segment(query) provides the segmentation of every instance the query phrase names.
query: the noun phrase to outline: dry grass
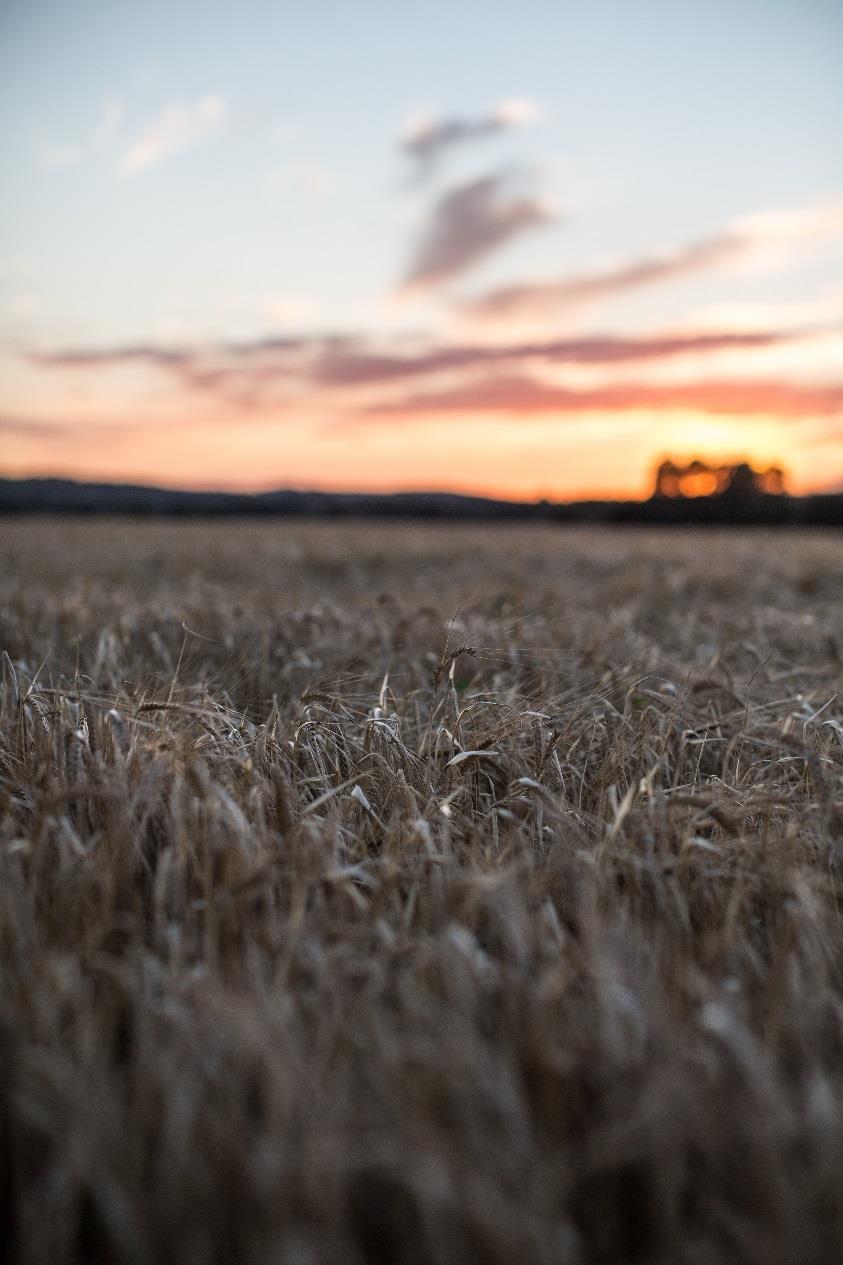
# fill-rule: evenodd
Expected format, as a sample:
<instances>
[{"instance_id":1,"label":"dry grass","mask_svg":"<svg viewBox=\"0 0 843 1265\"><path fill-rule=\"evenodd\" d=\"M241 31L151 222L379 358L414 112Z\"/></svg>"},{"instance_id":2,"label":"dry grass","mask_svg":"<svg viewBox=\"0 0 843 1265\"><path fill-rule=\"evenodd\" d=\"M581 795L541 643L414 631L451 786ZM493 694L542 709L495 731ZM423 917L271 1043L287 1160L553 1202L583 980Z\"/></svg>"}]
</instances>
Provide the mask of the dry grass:
<instances>
[{"instance_id":1,"label":"dry grass","mask_svg":"<svg viewBox=\"0 0 843 1265\"><path fill-rule=\"evenodd\" d=\"M843 740L840 539L818 535L657 534L540 528L22 522L3 524L0 647L5 650L0 721L0 1207L10 1262L217 1265L562 1265L591 1262L745 1262L818 1265L843 1253Z\"/></svg>"}]
</instances>

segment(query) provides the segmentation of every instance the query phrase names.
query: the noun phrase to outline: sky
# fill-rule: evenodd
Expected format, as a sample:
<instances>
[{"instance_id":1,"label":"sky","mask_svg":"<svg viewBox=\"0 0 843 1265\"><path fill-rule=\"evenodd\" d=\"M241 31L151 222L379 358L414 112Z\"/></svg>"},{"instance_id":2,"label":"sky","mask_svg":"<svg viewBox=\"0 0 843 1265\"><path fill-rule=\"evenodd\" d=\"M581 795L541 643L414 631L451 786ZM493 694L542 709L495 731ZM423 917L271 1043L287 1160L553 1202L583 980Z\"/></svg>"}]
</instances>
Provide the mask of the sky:
<instances>
[{"instance_id":1,"label":"sky","mask_svg":"<svg viewBox=\"0 0 843 1265\"><path fill-rule=\"evenodd\" d=\"M442 489L517 497L646 496L660 458L783 464L792 492L843 487L843 5L837 0L629 0L385 3L379 0L213 3L3 0L0 10L0 170L4 171L0 243L0 473L221 488Z\"/></svg>"}]
</instances>

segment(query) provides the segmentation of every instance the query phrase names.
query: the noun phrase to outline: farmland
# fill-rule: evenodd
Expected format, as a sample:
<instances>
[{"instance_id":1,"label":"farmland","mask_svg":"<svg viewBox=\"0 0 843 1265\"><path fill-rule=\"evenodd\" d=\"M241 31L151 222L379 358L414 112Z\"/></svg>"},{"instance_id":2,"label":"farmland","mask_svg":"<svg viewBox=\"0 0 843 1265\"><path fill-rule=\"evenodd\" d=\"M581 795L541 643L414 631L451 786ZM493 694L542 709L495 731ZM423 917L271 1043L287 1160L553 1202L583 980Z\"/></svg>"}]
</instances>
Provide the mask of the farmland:
<instances>
[{"instance_id":1,"label":"farmland","mask_svg":"<svg viewBox=\"0 0 843 1265\"><path fill-rule=\"evenodd\" d=\"M843 1242L843 575L843 540L834 534L513 526L23 519L3 522L0 543L0 1208L11 1263L328 1265L582 1265L607 1263L834 1262Z\"/></svg>"}]
</instances>

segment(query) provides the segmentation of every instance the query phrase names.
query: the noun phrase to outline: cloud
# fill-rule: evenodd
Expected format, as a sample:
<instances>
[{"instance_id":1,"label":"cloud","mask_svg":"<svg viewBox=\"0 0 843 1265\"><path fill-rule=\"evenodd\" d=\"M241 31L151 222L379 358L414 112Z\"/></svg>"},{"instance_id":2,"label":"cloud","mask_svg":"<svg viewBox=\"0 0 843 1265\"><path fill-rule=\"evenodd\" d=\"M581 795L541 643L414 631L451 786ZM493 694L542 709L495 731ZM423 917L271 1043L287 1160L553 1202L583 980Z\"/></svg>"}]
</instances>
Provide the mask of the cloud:
<instances>
[{"instance_id":1,"label":"cloud","mask_svg":"<svg viewBox=\"0 0 843 1265\"><path fill-rule=\"evenodd\" d=\"M726 352L762 350L808 339L818 331L798 329L785 330L729 330L671 333L634 337L595 335L583 338L517 342L492 346L471 344L443 345L406 344L404 340L375 341L348 335L271 336L252 340L193 347L174 344L129 344L108 348L73 348L27 352L29 362L45 368L74 369L104 369L139 364L176 375L185 385L210 390L229 389L233 383L254 388L277 383L303 388L376 388L405 380L432 378L456 372L477 374L490 368L528 364L608 366L657 362L684 356L708 356Z\"/></svg>"},{"instance_id":2,"label":"cloud","mask_svg":"<svg viewBox=\"0 0 843 1265\"><path fill-rule=\"evenodd\" d=\"M718 234L685 244L673 250L626 261L609 268L589 270L545 281L525 282L499 287L456 303L458 313L470 318L486 321L530 320L551 317L565 310L601 300L607 300L651 285L703 274L714 269L735 264L766 253L775 260L787 255L796 243L807 241L819 242L843 235L843 203L837 199L817 206L788 211L777 211L741 217Z\"/></svg>"},{"instance_id":3,"label":"cloud","mask_svg":"<svg viewBox=\"0 0 843 1265\"><path fill-rule=\"evenodd\" d=\"M404 293L417 292L441 285L462 274L516 236L526 231L550 223L556 216L549 202L534 196L517 192L513 176L499 173L478 178L448 190L434 206L430 221L423 234L400 288Z\"/></svg>"},{"instance_id":4,"label":"cloud","mask_svg":"<svg viewBox=\"0 0 843 1265\"><path fill-rule=\"evenodd\" d=\"M384 340L344 335L280 335L249 340L195 345L132 343L110 348L71 348L24 353L31 363L43 368L89 372L143 366L170 379L180 394L163 393L169 415L201 423L211 407L233 422L250 418L271 423L316 412L341 424L473 420L494 415L509 416L514 424L525 419L554 419L591 414L615 417L635 413L654 417L689 413L802 422L835 419L843 425L843 380L789 380L772 370L767 376L694 376L672 381L641 374L640 367L679 358L764 350L828 332L796 329L665 333L633 338L609 335L503 345L423 345L401 336ZM604 373L561 383L546 376L548 370L582 365ZM617 379L619 365L636 371ZM121 422L126 423L126 406L121 407Z\"/></svg>"},{"instance_id":5,"label":"cloud","mask_svg":"<svg viewBox=\"0 0 843 1265\"><path fill-rule=\"evenodd\" d=\"M132 176L174 155L188 150L208 139L219 131L225 118L226 108L224 101L216 95L206 95L191 106L178 101L172 103L150 122L137 139L122 156L118 167L122 174Z\"/></svg>"},{"instance_id":6,"label":"cloud","mask_svg":"<svg viewBox=\"0 0 843 1265\"><path fill-rule=\"evenodd\" d=\"M63 368L107 368L122 364L137 363L166 368L189 364L192 360L194 353L187 349L149 344L129 344L111 348L70 348L43 352L35 351L28 353L28 358L32 363L46 367Z\"/></svg>"},{"instance_id":7,"label":"cloud","mask_svg":"<svg viewBox=\"0 0 843 1265\"><path fill-rule=\"evenodd\" d=\"M511 129L536 119L540 112L536 103L526 99L505 99L486 114L474 117L449 116L438 118L423 114L412 116L407 122L400 141L402 151L419 165L420 170L429 172L446 151L470 141L489 137Z\"/></svg>"},{"instance_id":8,"label":"cloud","mask_svg":"<svg viewBox=\"0 0 843 1265\"><path fill-rule=\"evenodd\" d=\"M31 364L49 369L104 371L129 366L141 366L173 376L184 390L205 392L227 403L234 403L244 409L252 409L265 402L265 390L279 384L289 388L302 388L307 381L300 364L301 351L309 348L310 340L280 336L242 344L225 344L191 347L174 344L142 343L121 345L108 348L73 347L48 351L30 351L25 356Z\"/></svg>"},{"instance_id":9,"label":"cloud","mask_svg":"<svg viewBox=\"0 0 843 1265\"><path fill-rule=\"evenodd\" d=\"M574 389L525 376L516 375L480 381L442 391L414 393L394 401L364 409L364 415L398 416L496 412L533 416L591 412L618 413L634 411L680 412L689 411L712 414L795 418L829 416L843 412L843 381L816 387L773 380L707 380L670 384L627 383L605 385L587 389Z\"/></svg>"},{"instance_id":10,"label":"cloud","mask_svg":"<svg viewBox=\"0 0 843 1265\"><path fill-rule=\"evenodd\" d=\"M377 353L358 346L335 345L326 349L314 365L313 372L317 382L334 385L373 384L458 370L479 370L491 364L542 361L553 364L590 365L609 365L655 361L686 355L705 355L731 351L767 348L808 336L797 331L724 331L635 338L606 336L519 343L496 346L459 345L435 348L411 354Z\"/></svg>"},{"instance_id":11,"label":"cloud","mask_svg":"<svg viewBox=\"0 0 843 1265\"><path fill-rule=\"evenodd\" d=\"M720 235L687 244L674 251L642 257L606 269L586 271L550 281L516 284L497 288L458 304L458 310L469 317L487 320L535 319L554 315L561 310L612 297L657 283L694 275L738 260L748 254L753 244L751 237L738 231L729 230Z\"/></svg>"}]
</instances>

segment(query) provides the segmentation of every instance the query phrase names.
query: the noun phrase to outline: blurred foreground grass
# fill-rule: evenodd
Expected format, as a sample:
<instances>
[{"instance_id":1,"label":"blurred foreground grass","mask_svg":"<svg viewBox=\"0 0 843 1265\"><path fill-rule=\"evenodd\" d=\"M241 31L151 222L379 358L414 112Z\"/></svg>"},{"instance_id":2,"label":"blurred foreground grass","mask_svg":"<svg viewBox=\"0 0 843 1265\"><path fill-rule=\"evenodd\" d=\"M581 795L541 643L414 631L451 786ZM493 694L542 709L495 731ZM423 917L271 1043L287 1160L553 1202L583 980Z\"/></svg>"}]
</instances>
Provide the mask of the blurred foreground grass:
<instances>
[{"instance_id":1,"label":"blurred foreground grass","mask_svg":"<svg viewBox=\"0 0 843 1265\"><path fill-rule=\"evenodd\" d=\"M843 704L843 539L819 534L647 532L488 526L99 521L4 521L0 554L0 1070L0 1210L11 1262L326 1265L614 1262L833 1262L843 1256Z\"/></svg>"}]
</instances>

